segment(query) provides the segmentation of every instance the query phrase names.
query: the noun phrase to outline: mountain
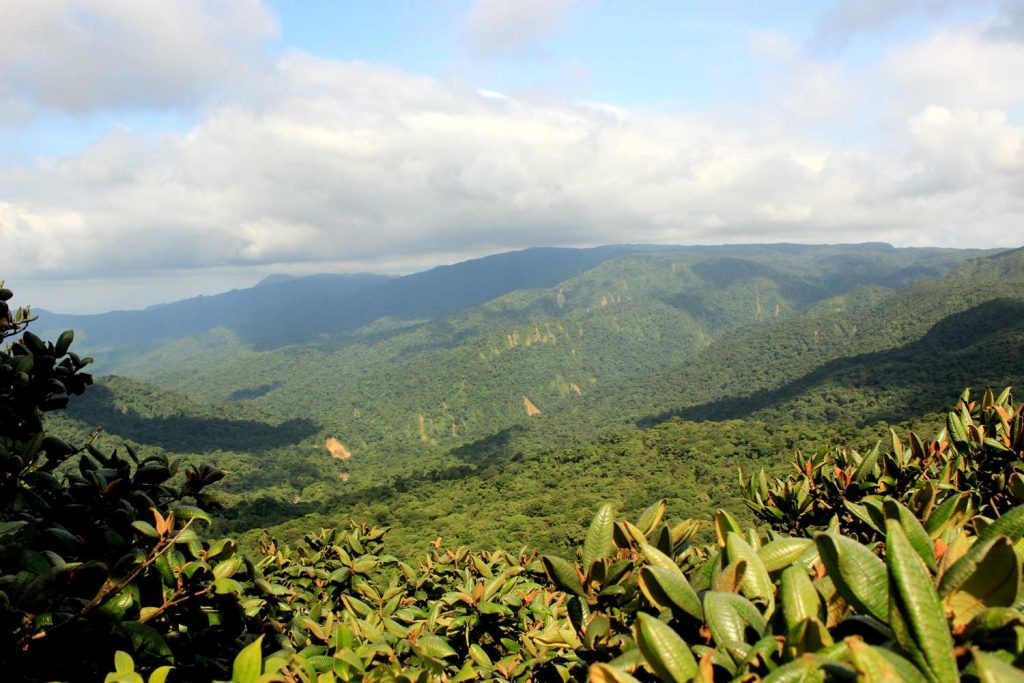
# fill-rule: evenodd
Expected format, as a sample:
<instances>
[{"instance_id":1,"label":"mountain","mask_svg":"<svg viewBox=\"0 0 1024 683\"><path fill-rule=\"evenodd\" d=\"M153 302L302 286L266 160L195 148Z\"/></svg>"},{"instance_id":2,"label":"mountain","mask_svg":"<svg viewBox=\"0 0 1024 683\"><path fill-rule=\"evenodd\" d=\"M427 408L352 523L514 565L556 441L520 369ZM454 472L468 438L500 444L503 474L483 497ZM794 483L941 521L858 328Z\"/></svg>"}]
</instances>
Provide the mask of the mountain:
<instances>
[{"instance_id":1,"label":"mountain","mask_svg":"<svg viewBox=\"0 0 1024 683\"><path fill-rule=\"evenodd\" d=\"M270 276L254 287L212 296L202 296L134 311L120 311L90 315L69 315L39 311L41 330L74 329L80 332L82 347L97 352L117 353L129 347L176 339L218 327L228 329L246 344L266 349L312 340L321 336L354 330L381 318L418 321L451 314L485 302L507 292L521 288L551 286L604 261L637 250L655 250L659 247L608 246L589 249L536 248L486 257L397 278L374 275L318 275L303 277Z\"/></svg>"},{"instance_id":2,"label":"mountain","mask_svg":"<svg viewBox=\"0 0 1024 683\"><path fill-rule=\"evenodd\" d=\"M384 311L389 313L353 331L354 317L295 319L298 330L278 329L292 343L274 348L253 340L235 326L223 324L200 333L113 352L113 370L209 402L244 401L283 418L310 418L355 452L445 448L494 433L534 417L564 411L593 394L616 400L610 389L630 380L663 373L740 329L785 320L823 300L850 294L850 288L867 285L887 292L948 271L975 252L895 249L886 245L757 245L720 247L611 247L593 250L534 250L490 257L364 287L340 307L368 319ZM536 287L509 291L478 306L466 307L466 302L525 280ZM273 284L282 297L288 287L323 285L327 280L300 279ZM317 301L289 300L274 309L290 311L323 304ZM633 406L626 403L598 414L631 414ZM311 340L300 331L315 324L321 332ZM173 305L184 311L196 301ZM462 307L455 315L442 311Z\"/></svg>"},{"instance_id":3,"label":"mountain","mask_svg":"<svg viewBox=\"0 0 1024 683\"><path fill-rule=\"evenodd\" d=\"M309 607L313 631L323 602L303 603L313 573L325 579L323 599L344 593L341 621L361 628L386 613L388 634L403 636L411 616L427 629L439 609L519 638L481 638L520 646L523 634L561 634L558 649L575 660L574 607L586 589L601 592L610 619L621 617L622 591L633 590L632 604L656 610L667 585L648 566L655 548L676 558L696 589L743 602L742 590L721 578L770 541L835 550L837 537L814 532L837 526L848 535L841 549L898 572L905 558L921 570L917 587L940 583L909 540L952 506L979 501L989 529L1019 520L1021 495L1012 475L1020 444L1020 403L1005 386L1024 382L1024 249L990 254L906 251L872 246L660 249L622 253L548 286L508 291L483 303L417 319L411 307L360 326L330 318L274 344L221 324L194 334L123 345L113 363L125 376L106 376L46 423L50 435L89 446L70 458L59 438L14 442L18 489L4 532L21 556L7 574L32 590L12 595L23 605L51 608L33 587L65 589L65 613L83 617L79 607L112 583L102 570L79 592L85 545L107 565L157 566L130 588L138 596L164 585L148 608L109 592L94 600L98 640L81 651L93 651L113 635L110 604L141 618L112 649L141 634L151 641L170 617L168 643L219 612L241 625L243 611L280 595L269 619ZM5 366L7 379L47 395L60 383L36 373L52 367L38 341L26 335L24 349ZM709 630L684 606L667 626L651 611L622 623L622 634L687 625L690 643ZM839 568L821 596L799 559L782 576L805 582L817 607L849 577ZM523 625L520 611L530 602L569 610L548 628ZM441 630L393 648L418 648L430 636L443 653L474 638ZM611 591L603 584L625 552L641 558ZM932 535L957 540L982 517L962 518ZM854 509L880 506L885 495L886 532ZM1018 599L1015 566L1009 591L987 591L1007 605ZM353 299L391 283L346 283ZM514 585L519 592L474 601L486 588ZM60 567L82 565L69 582L52 582ZM300 281L276 278L254 289L286 289ZM772 594L758 591L746 604L754 614ZM837 626L837 637L862 624L856 615ZM179 648L174 667L180 668L198 641ZM239 655L259 666L259 641ZM607 659L609 639L598 634L594 652ZM115 659L122 674L135 665L122 651ZM422 297L442 307L443 285ZM219 611L233 593L245 599L229 612ZM226 476L211 496L197 487ZM1010 536L997 540L1019 565ZM186 520L174 539L167 535L172 519ZM187 612L182 587L196 583ZM503 675L519 654L503 654ZM298 632L297 648L318 636ZM186 568L205 562L207 578ZM196 527L220 539L202 541ZM992 666L975 653L974 667ZM713 558L695 570L694 557Z\"/></svg>"},{"instance_id":4,"label":"mountain","mask_svg":"<svg viewBox=\"0 0 1024 683\"><path fill-rule=\"evenodd\" d=\"M158 340L180 338L218 326L222 326L259 339L280 334L279 330L288 326L290 318L299 316L290 306L304 306L303 317L316 313L309 309L313 302L323 312L357 296L368 288L387 282L389 278L377 275L317 275L303 278L269 277L252 288L238 289L211 296L199 296L171 303L154 305L141 310L119 311L87 315L61 314L37 309L40 327L44 333L60 329L75 329L83 349L100 354L114 353L128 346L150 343Z\"/></svg>"},{"instance_id":5,"label":"mountain","mask_svg":"<svg viewBox=\"0 0 1024 683\"><path fill-rule=\"evenodd\" d=\"M393 279L340 278L349 300L336 293L333 308L357 311L367 323L296 316L274 343L250 335L236 310L225 320L204 319L199 331L113 347L108 364L119 373L74 403L60 428L83 438L101 424L112 446L122 438L148 450L213 461L230 471L221 520L237 531L274 524L291 535L343 513L396 524L409 542L437 527L470 543L499 532L502 505L554 519L570 502L598 495L577 490L581 481L604 495L626 490L601 478L604 467L635 469L635 501L671 494L670 498L727 505L734 498L734 468L796 447L815 448L822 438L874 439L876 422L926 421L966 384L1018 382L1020 340L1021 252L898 249L874 244L825 246L611 247L601 250L528 250ZM316 292L332 286L329 278L276 278L244 292L250 302L278 297L275 310L319 310L327 299L290 300L288 291ZM694 498L693 457L700 457L706 496ZM205 302L190 300L166 306L182 315ZM479 304L468 303L493 291L502 293ZM566 538L561 527L541 541ZM89 317L96 331L110 318ZM1003 354L985 353L995 343Z\"/></svg>"}]
</instances>

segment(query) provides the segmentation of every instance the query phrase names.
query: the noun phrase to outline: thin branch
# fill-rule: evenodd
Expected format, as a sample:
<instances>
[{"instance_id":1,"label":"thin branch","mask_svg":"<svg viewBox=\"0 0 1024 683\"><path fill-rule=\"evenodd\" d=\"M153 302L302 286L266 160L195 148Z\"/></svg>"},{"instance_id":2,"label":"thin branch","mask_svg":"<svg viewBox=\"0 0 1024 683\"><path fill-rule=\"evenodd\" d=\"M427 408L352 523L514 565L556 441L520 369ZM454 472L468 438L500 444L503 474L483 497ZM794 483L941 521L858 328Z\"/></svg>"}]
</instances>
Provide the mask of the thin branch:
<instances>
[{"instance_id":1,"label":"thin branch","mask_svg":"<svg viewBox=\"0 0 1024 683\"><path fill-rule=\"evenodd\" d=\"M151 566L155 561L172 548L194 521L194 518L187 521L175 535L160 541L154 548L155 552L151 555L141 564L136 567L124 579L117 581L108 578L93 599L80 610L77 614L47 630L42 631L23 638L18 642L27 648L29 642L42 639L65 626L87 615L99 607L108 599L122 590L130 584Z\"/></svg>"}]
</instances>

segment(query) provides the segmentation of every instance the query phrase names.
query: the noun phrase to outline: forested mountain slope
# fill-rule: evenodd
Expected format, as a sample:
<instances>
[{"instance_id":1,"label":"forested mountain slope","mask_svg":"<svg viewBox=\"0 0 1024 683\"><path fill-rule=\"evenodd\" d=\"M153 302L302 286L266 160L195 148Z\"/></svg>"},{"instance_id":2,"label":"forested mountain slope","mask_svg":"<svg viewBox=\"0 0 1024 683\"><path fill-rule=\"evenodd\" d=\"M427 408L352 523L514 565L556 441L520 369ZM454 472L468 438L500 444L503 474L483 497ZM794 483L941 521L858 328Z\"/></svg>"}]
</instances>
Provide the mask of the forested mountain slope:
<instances>
[{"instance_id":1,"label":"forested mountain slope","mask_svg":"<svg viewBox=\"0 0 1024 683\"><path fill-rule=\"evenodd\" d=\"M221 520L237 530L282 523L293 533L347 513L397 525L400 545L435 530L467 542L484 543L509 523L500 510L551 520L588 490L614 495L629 488L635 500L666 496L730 507L735 466L798 446L811 449L832 438L871 442L885 423L926 421L965 385L1012 384L1022 379L1021 251L967 261L965 252L894 250L883 246L710 248L626 254L548 287L515 291L457 314L420 322L385 320L319 341L272 349L254 348L226 327L174 341L120 361L121 370L167 388L114 377L74 405L62 428L82 433L104 424L111 444L123 437L148 448L213 458L230 472ZM553 543L566 537L564 524L536 542ZM676 414L686 419L643 430L631 425L654 425ZM628 488L614 473L632 472ZM944 277L917 279L938 270ZM731 419L725 432L714 425Z\"/></svg>"},{"instance_id":2,"label":"forested mountain slope","mask_svg":"<svg viewBox=\"0 0 1024 683\"><path fill-rule=\"evenodd\" d=\"M970 254L945 250L897 250L881 245L822 247L778 245L749 247L702 247L663 249L613 259L550 286L515 291L455 315L418 322L387 317L351 332L328 336L311 345L298 333L288 347L270 351L255 347L229 325L167 343L140 355L116 354L114 371L179 390L203 400L248 399L282 416L314 416L322 423L333 421L350 439L374 442L385 432L444 439L466 433L480 434L526 415L524 395L544 413L563 409L582 396L630 377L644 376L683 361L731 329L777 319L866 283L897 289L922 276L941 274ZM520 270L552 274L551 250L513 254ZM625 249L639 251L640 246L599 251L554 250L565 260L562 271ZM488 285L490 259L455 266ZM445 297L427 287L406 302ZM421 275L439 278L438 269ZM367 292L396 285L394 280ZM419 430L422 414L426 432Z\"/></svg>"},{"instance_id":3,"label":"forested mountain slope","mask_svg":"<svg viewBox=\"0 0 1024 683\"><path fill-rule=\"evenodd\" d=\"M926 415L913 432L891 430L874 446L863 437L885 425L863 429L835 420L812 423L744 420L687 422L675 418L653 428L606 434L584 447L538 450L501 461L469 448L452 452L475 460L466 470L314 501L240 497L214 521L207 511L218 507L208 487L233 474L206 463L184 465L154 445L113 448L77 433L74 419L45 431L39 415L59 409L93 383L85 360L70 352L71 332L50 343L24 330L30 316L18 309L6 337L23 336L0 351L2 458L11 495L3 497L4 669L20 680L92 680L114 666L106 680L225 679L285 678L299 680L456 680L691 680L862 678L1004 681L1019 679L1024 650L1020 645L1023 507L1024 408L1014 401L1011 388L963 393L946 414ZM242 419L224 420L207 407L116 377L105 381L98 406L121 414L120 431L138 430L138 418L216 423L234 441ZM998 314L1016 315L1015 304L998 298L992 309L968 311L980 338L964 339L961 323L934 325L926 343L932 348L963 347L1005 331ZM283 521L257 542L236 532L273 521ZM773 476L793 446L815 449L794 453L784 477ZM397 525L385 548L387 528L371 527L367 520ZM730 469L739 466L739 482L726 484ZM60 430L84 446L77 448L54 433ZM1012 358L1005 375L1021 371ZM637 499L662 496L648 507ZM820 445L837 437L844 445Z\"/></svg>"},{"instance_id":4,"label":"forested mountain slope","mask_svg":"<svg viewBox=\"0 0 1024 683\"><path fill-rule=\"evenodd\" d=\"M120 311L91 315L65 315L43 312L39 327L79 330L84 350L103 350L113 357L130 349L222 327L231 331L243 344L258 348L272 348L315 340L328 335L356 329L381 318L418 321L455 313L516 289L551 286L604 261L636 250L653 251L660 247L607 246L588 249L538 248L490 256L392 279L381 275L319 275L303 277L271 276L254 287L211 296L203 296L135 311Z\"/></svg>"},{"instance_id":5,"label":"forested mountain slope","mask_svg":"<svg viewBox=\"0 0 1024 683\"><path fill-rule=\"evenodd\" d=\"M37 310L40 330L75 329L82 342L83 350L110 356L101 362L112 363L115 355L128 348L164 340L180 338L219 326L234 330L241 335L261 339L280 335L301 320L313 321L315 314L360 297L364 290L389 281L385 276L363 274L359 275L322 275L300 278L277 276L268 277L254 287L234 290L211 296L200 296L176 302L151 306L145 309L86 315L62 314Z\"/></svg>"},{"instance_id":6,"label":"forested mountain slope","mask_svg":"<svg viewBox=\"0 0 1024 683\"><path fill-rule=\"evenodd\" d=\"M429 482L379 498L351 497L342 503L369 519L396 525L402 541L433 533L486 546L490 539L506 539L504 528L533 529L531 541L546 547L582 533L586 519L567 520L566 513L601 497L624 501L663 496L683 510L721 506L743 516L735 498L735 467L779 467L782 455L795 447L812 451L830 442L845 442L866 450L894 424L934 433L942 426L941 412L963 385L979 389L1024 383L1024 270L1010 266L1005 258L985 268L974 265L945 279L876 300L879 292L864 292L855 302L824 306L780 324L770 336L758 327L738 336L752 355L718 355L718 366L701 364L718 345L694 357L683 377L704 380L674 393L693 404L648 418L653 427L606 432L620 423L613 410L624 403L598 394L564 414L539 416L524 426L508 430L453 451L478 467L470 476L456 475L456 481ZM673 393L651 376L645 395L635 394L637 405L653 405ZM293 534L305 525L325 523L331 514L310 510L310 516L284 523ZM814 332L827 323L835 350L821 354L823 333L815 340ZM757 359L791 359L776 372L766 372ZM713 399L716 373L727 375L735 382L718 384L721 398Z\"/></svg>"},{"instance_id":7,"label":"forested mountain slope","mask_svg":"<svg viewBox=\"0 0 1024 683\"><path fill-rule=\"evenodd\" d=\"M1006 354L1016 352L1011 342L1019 332L1019 316L1014 314L1024 299L1024 250L1018 249L969 261L944 277L922 281L896 292L876 287L864 287L814 305L803 314L740 329L722 337L687 362L615 387L620 404L636 406L631 416L652 423L674 414L703 419L723 408L725 398L737 406L728 415L741 416L766 407L780 399L783 386L792 396L842 367L863 367L863 375L884 389L902 375L881 368L887 359L900 359L920 384L927 384L921 372L932 373L931 363L944 356L963 355L957 362L947 362L939 374L955 386L995 381L989 369L1000 362L990 354L971 354L984 335L1002 336L1005 343L996 347ZM947 392L931 389L918 393L912 413L926 409L937 410ZM595 405L607 400L604 394L579 403L580 414L608 410ZM852 406L848 414L874 414L864 406ZM903 419L904 414L875 414L876 419ZM839 408L849 400L837 400L832 405ZM1016 366L1003 364L998 374ZM699 406L715 403L710 412Z\"/></svg>"}]
</instances>

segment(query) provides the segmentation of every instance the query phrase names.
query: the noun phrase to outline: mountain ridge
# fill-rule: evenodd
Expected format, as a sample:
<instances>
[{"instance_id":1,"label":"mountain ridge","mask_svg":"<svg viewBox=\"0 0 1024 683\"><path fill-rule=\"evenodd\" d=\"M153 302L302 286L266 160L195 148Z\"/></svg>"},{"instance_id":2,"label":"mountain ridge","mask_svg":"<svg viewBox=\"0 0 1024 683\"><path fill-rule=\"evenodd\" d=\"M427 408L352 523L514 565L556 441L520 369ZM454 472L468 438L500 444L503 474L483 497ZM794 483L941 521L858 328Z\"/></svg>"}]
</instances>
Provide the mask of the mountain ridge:
<instances>
[{"instance_id":1,"label":"mountain ridge","mask_svg":"<svg viewBox=\"0 0 1024 683\"><path fill-rule=\"evenodd\" d=\"M398 536L411 543L436 529L473 545L503 534L502 509L553 520L566 511L560 500L579 498L572 476L592 487L585 500L623 492L603 479L621 467L637 468L629 488L639 499L671 495L678 505L730 505L735 466L772 465L787 448L816 448L821 439L862 440L882 423L909 419L927 424L960 385L1024 381L1018 347L1024 348L1024 328L1015 323L1024 301L1024 262L1019 253L899 250L888 246L707 247L622 254L547 286L508 291L479 305L428 320L383 318L356 329L263 349L224 325L126 355L112 365L131 379L101 378L101 389L73 403L61 426L80 436L103 424L111 448L124 439L151 451L210 459L232 472L220 519L236 532L272 525L288 539L341 514L399 526ZM551 546L587 520L554 526L537 541ZM992 344L1004 350L1005 365L986 359ZM349 458L330 457L332 439L344 444ZM884 375L868 386L855 375L861 371ZM668 480L690 487L686 495L666 489ZM933 363L951 364L956 372L933 368ZM453 504L467 491L472 499Z\"/></svg>"}]
</instances>

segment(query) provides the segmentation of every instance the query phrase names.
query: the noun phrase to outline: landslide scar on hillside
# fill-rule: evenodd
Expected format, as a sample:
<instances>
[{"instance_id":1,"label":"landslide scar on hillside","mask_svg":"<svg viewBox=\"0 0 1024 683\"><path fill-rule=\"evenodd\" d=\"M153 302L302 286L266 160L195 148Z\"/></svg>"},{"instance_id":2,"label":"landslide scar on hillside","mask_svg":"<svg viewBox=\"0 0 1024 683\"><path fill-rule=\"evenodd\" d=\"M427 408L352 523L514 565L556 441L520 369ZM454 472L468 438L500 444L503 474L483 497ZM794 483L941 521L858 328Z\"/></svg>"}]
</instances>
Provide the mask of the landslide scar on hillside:
<instances>
[{"instance_id":1,"label":"landslide scar on hillside","mask_svg":"<svg viewBox=\"0 0 1024 683\"><path fill-rule=\"evenodd\" d=\"M537 415L541 414L541 410L525 395L523 397L523 402L527 415L531 417Z\"/></svg>"},{"instance_id":2,"label":"landslide scar on hillside","mask_svg":"<svg viewBox=\"0 0 1024 683\"><path fill-rule=\"evenodd\" d=\"M337 439L333 437L329 437L324 441L324 446L331 454L334 459L343 460L350 458L352 455L350 451Z\"/></svg>"}]
</instances>

